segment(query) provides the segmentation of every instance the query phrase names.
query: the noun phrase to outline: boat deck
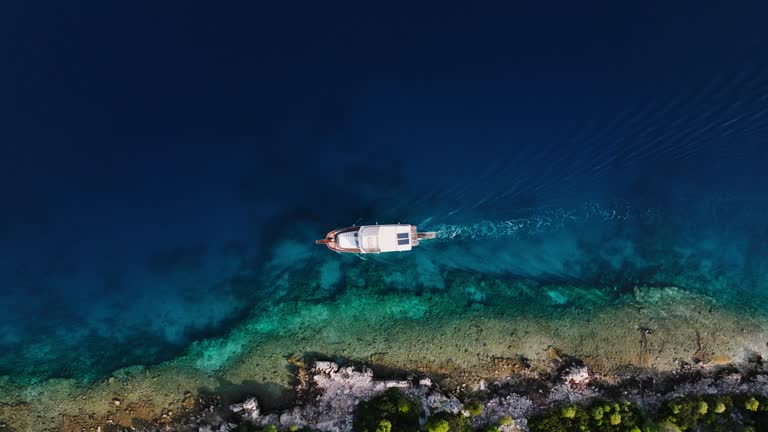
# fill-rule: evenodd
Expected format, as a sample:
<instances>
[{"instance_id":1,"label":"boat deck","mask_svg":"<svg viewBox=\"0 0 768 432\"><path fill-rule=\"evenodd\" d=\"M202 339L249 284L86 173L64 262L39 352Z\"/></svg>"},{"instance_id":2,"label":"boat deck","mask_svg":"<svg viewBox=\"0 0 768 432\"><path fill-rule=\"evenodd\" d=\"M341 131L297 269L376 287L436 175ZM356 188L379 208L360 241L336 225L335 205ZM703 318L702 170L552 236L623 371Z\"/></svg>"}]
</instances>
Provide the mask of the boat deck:
<instances>
[{"instance_id":1,"label":"boat deck","mask_svg":"<svg viewBox=\"0 0 768 432\"><path fill-rule=\"evenodd\" d=\"M315 241L318 244L324 244L329 248L337 252L358 253L379 253L368 247L365 252L360 248L363 241L359 232L362 227L355 226L335 230L328 233L324 239ZM420 242L420 236L423 238L434 238L434 236L430 237L423 237L426 234L432 233L418 233L415 225L409 225L409 236L410 244L406 244L401 250L409 250L413 247L418 246ZM389 252L394 250L384 250L380 252ZM390 227L393 225L384 225L381 227ZM399 247L394 244L389 246ZM377 249L374 244L373 249Z\"/></svg>"}]
</instances>

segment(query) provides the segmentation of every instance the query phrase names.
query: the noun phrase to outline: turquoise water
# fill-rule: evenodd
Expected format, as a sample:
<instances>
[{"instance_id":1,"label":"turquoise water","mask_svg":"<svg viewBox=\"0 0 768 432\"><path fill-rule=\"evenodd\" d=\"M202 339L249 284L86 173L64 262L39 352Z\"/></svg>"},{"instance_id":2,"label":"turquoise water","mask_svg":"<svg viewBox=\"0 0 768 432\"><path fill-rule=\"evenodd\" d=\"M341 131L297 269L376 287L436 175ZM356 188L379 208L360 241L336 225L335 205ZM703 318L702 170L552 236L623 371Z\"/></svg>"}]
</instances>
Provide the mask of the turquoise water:
<instances>
[{"instance_id":1,"label":"turquoise water","mask_svg":"<svg viewBox=\"0 0 768 432\"><path fill-rule=\"evenodd\" d=\"M438 231L437 239L423 242L412 253L358 257L339 255L313 243L314 237L322 237L322 228L304 221L296 224L274 240L260 261L238 249L218 252L190 249L153 257L145 268L114 281L108 274L103 283L123 284L111 294L107 286L95 297L90 291L78 299L82 309L41 313L30 323L19 320L8 324L3 343L14 348L2 356L6 371L19 378L36 379L57 376L97 379L129 364L149 364L178 356L191 341L217 335L247 316L247 312L299 299L331 301L347 289L345 276L364 269L363 275L379 274L391 293L445 293L453 278L466 272L491 279L522 280L559 286L559 290L546 289L540 293L542 304L612 303L631 293L636 285L677 286L735 304L750 303L759 308L768 293L764 236L750 237L753 225L734 216L729 225L692 225L692 217L680 223L659 208L635 208L625 202L615 206L590 202L574 208L534 208L513 218L461 221L460 212L405 220L421 222L420 229ZM493 305L493 300L481 287L466 287L467 306ZM380 285L381 280L360 276L355 286ZM583 299L584 287L592 287L602 294ZM134 291L144 284L155 288ZM522 300L535 308L530 297Z\"/></svg>"}]
</instances>

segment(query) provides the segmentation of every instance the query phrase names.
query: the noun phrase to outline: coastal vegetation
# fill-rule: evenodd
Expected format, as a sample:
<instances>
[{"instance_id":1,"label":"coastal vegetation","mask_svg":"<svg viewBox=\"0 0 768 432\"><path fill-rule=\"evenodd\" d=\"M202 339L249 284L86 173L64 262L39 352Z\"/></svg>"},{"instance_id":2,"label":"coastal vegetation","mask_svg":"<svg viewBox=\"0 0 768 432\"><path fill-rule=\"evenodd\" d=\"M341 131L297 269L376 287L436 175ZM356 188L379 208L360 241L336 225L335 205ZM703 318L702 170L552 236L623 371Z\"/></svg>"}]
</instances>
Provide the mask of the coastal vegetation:
<instances>
[{"instance_id":1,"label":"coastal vegetation","mask_svg":"<svg viewBox=\"0 0 768 432\"><path fill-rule=\"evenodd\" d=\"M661 404L644 407L630 401L594 400L586 404L574 404L553 407L530 418L527 424L531 432L756 432L768 430L768 397L760 395L735 394L731 395L696 395L675 397ZM360 403L354 413L353 432L485 432L518 431L511 416L498 417L483 425L473 424L472 418L480 415L483 411L483 403L479 400L472 400L464 405L464 413L443 411L427 416L416 401L397 388L390 388L379 396ZM269 425L259 427L244 421L236 427L235 432L264 432L311 431L294 427L287 429Z\"/></svg>"},{"instance_id":2,"label":"coastal vegetation","mask_svg":"<svg viewBox=\"0 0 768 432\"><path fill-rule=\"evenodd\" d=\"M419 419L420 409L417 403L405 395L398 388L394 387L387 390L381 395L366 401L360 402L355 412L353 427L354 432L391 432L400 431L404 432L419 431Z\"/></svg>"},{"instance_id":3,"label":"coastal vegetation","mask_svg":"<svg viewBox=\"0 0 768 432\"><path fill-rule=\"evenodd\" d=\"M696 395L675 397L661 404L644 407L630 401L594 400L586 404L574 404L553 407L535 415L528 420L529 432L756 432L768 430L768 396L741 394L725 395ZM443 411L427 416L416 401L397 388L390 388L379 396L359 403L354 413L353 432L485 432L518 431L512 416L499 417L479 426L473 423L472 418L480 416L485 405L479 400L474 399L464 404L464 413ZM237 425L236 432L279 432L298 431L309 432L310 429L294 427L287 429L269 425L259 427L246 422Z\"/></svg>"},{"instance_id":4,"label":"coastal vegetation","mask_svg":"<svg viewBox=\"0 0 768 432\"><path fill-rule=\"evenodd\" d=\"M430 416L425 425L425 430L428 432L470 432L471 430L470 424L468 418L459 413L440 412Z\"/></svg>"},{"instance_id":5,"label":"coastal vegetation","mask_svg":"<svg viewBox=\"0 0 768 432\"><path fill-rule=\"evenodd\" d=\"M642 428L645 422L639 408L630 402L617 402L597 401L587 406L572 405L553 409L531 419L530 424L530 432L555 432L578 431L613 432L644 432Z\"/></svg>"},{"instance_id":6,"label":"coastal vegetation","mask_svg":"<svg viewBox=\"0 0 768 432\"><path fill-rule=\"evenodd\" d=\"M571 405L551 409L532 418L529 422L530 432L677 432L690 431L713 432L750 432L768 430L768 399L762 396L752 395L709 395L705 396L683 396L674 398L664 403L656 410L644 409L633 403L627 401L617 402L596 401L586 406Z\"/></svg>"},{"instance_id":7,"label":"coastal vegetation","mask_svg":"<svg viewBox=\"0 0 768 432\"><path fill-rule=\"evenodd\" d=\"M471 400L465 404L465 408L469 413L472 416L477 416L481 414L483 410L483 406L479 401L475 400Z\"/></svg>"}]
</instances>

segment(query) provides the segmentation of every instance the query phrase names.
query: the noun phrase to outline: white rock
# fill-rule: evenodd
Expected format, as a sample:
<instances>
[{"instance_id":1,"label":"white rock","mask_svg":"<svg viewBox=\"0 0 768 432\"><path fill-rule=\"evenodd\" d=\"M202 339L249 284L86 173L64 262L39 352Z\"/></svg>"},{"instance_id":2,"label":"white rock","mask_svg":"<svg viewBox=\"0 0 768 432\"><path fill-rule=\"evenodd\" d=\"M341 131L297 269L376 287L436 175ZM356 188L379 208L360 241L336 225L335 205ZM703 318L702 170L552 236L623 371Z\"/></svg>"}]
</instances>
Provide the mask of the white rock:
<instances>
[{"instance_id":1,"label":"white rock","mask_svg":"<svg viewBox=\"0 0 768 432\"><path fill-rule=\"evenodd\" d=\"M570 369L568 375L564 376L564 381L572 385L585 385L589 383L590 379L589 372L586 367L579 367L575 366Z\"/></svg>"},{"instance_id":2,"label":"white rock","mask_svg":"<svg viewBox=\"0 0 768 432\"><path fill-rule=\"evenodd\" d=\"M254 398L250 398L242 403L236 404L231 405L230 408L233 412L238 413L242 416L252 421L258 420L260 416L260 411L257 400Z\"/></svg>"},{"instance_id":3,"label":"white rock","mask_svg":"<svg viewBox=\"0 0 768 432\"><path fill-rule=\"evenodd\" d=\"M458 413L463 410L463 404L453 395L448 396L435 392L426 396L426 403L430 415L436 413L441 412Z\"/></svg>"}]
</instances>

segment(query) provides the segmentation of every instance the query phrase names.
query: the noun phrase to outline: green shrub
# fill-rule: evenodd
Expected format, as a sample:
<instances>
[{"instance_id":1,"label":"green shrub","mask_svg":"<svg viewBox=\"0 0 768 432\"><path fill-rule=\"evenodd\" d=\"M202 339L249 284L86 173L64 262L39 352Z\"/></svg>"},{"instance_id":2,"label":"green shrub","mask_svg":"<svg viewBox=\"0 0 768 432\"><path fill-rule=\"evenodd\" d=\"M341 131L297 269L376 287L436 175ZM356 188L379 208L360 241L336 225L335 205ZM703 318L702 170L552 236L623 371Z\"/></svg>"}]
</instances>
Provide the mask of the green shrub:
<instances>
[{"instance_id":1,"label":"green shrub","mask_svg":"<svg viewBox=\"0 0 768 432\"><path fill-rule=\"evenodd\" d=\"M651 420L646 420L646 421L641 430L643 432L660 432L659 426L654 422Z\"/></svg>"},{"instance_id":2,"label":"green shrub","mask_svg":"<svg viewBox=\"0 0 768 432\"><path fill-rule=\"evenodd\" d=\"M711 410L716 414L722 414L732 410L734 406L732 398L728 395L719 395L710 400L710 405L715 407Z\"/></svg>"},{"instance_id":3,"label":"green shrub","mask_svg":"<svg viewBox=\"0 0 768 432\"><path fill-rule=\"evenodd\" d=\"M644 432L640 427L643 423L638 408L630 402L614 403L596 402L586 408L573 405L558 409L553 409L529 419L529 428L531 432Z\"/></svg>"},{"instance_id":4,"label":"green shrub","mask_svg":"<svg viewBox=\"0 0 768 432\"><path fill-rule=\"evenodd\" d=\"M489 425L485 427L484 427L481 432L499 432L499 428L497 426L493 425Z\"/></svg>"},{"instance_id":5,"label":"green shrub","mask_svg":"<svg viewBox=\"0 0 768 432\"><path fill-rule=\"evenodd\" d=\"M682 432L680 428L676 425L672 423L665 421L661 423L660 423L658 428L659 432Z\"/></svg>"},{"instance_id":6,"label":"green shrub","mask_svg":"<svg viewBox=\"0 0 768 432\"><path fill-rule=\"evenodd\" d=\"M564 408L562 412L562 416L565 418L572 419L576 416L577 412L577 408L574 406L569 406Z\"/></svg>"},{"instance_id":7,"label":"green shrub","mask_svg":"<svg viewBox=\"0 0 768 432\"><path fill-rule=\"evenodd\" d=\"M698 401L698 405L697 409L699 414L703 416L707 414L708 412L708 403L703 400Z\"/></svg>"},{"instance_id":8,"label":"green shrub","mask_svg":"<svg viewBox=\"0 0 768 432\"><path fill-rule=\"evenodd\" d=\"M271 424L264 427L263 432L278 432L278 430L276 426Z\"/></svg>"},{"instance_id":9,"label":"green shrub","mask_svg":"<svg viewBox=\"0 0 768 432\"><path fill-rule=\"evenodd\" d=\"M481 414L483 410L483 405L479 402L475 400L472 400L465 404L465 409L473 416L477 416Z\"/></svg>"},{"instance_id":10,"label":"green shrub","mask_svg":"<svg viewBox=\"0 0 768 432\"><path fill-rule=\"evenodd\" d=\"M387 432L391 431L404 432L419 432L419 410L416 402L408 398L397 388L389 388L381 395L366 401L359 402L354 415L353 426L353 432Z\"/></svg>"},{"instance_id":11,"label":"green shrub","mask_svg":"<svg viewBox=\"0 0 768 432\"><path fill-rule=\"evenodd\" d=\"M714 412L718 414L725 412L726 408L725 404L723 402L719 401L718 401L715 406L714 408Z\"/></svg>"},{"instance_id":12,"label":"green shrub","mask_svg":"<svg viewBox=\"0 0 768 432\"><path fill-rule=\"evenodd\" d=\"M506 416L502 417L498 420L498 424L503 426L507 425L511 425L513 422L513 420L511 416Z\"/></svg>"},{"instance_id":13,"label":"green shrub","mask_svg":"<svg viewBox=\"0 0 768 432\"><path fill-rule=\"evenodd\" d=\"M601 420L604 416L604 412L603 407L599 406L592 409L592 415L593 419L597 420Z\"/></svg>"},{"instance_id":14,"label":"green shrub","mask_svg":"<svg viewBox=\"0 0 768 432\"><path fill-rule=\"evenodd\" d=\"M398 399L397 404L398 412L403 413L407 413L409 412L411 407L407 400L402 399Z\"/></svg>"},{"instance_id":15,"label":"green shrub","mask_svg":"<svg viewBox=\"0 0 768 432\"><path fill-rule=\"evenodd\" d=\"M694 428L699 423L703 416L701 412L702 410L702 403L707 404L701 398L693 397L677 397L667 402L662 410L662 418L668 423L672 424L682 430L686 430Z\"/></svg>"},{"instance_id":16,"label":"green shrub","mask_svg":"<svg viewBox=\"0 0 768 432\"><path fill-rule=\"evenodd\" d=\"M745 401L744 405L747 410L755 412L757 411L760 404L759 403L754 397L751 397Z\"/></svg>"},{"instance_id":17,"label":"green shrub","mask_svg":"<svg viewBox=\"0 0 768 432\"><path fill-rule=\"evenodd\" d=\"M385 419L380 421L375 431L376 432L391 432L392 428L392 426L391 422Z\"/></svg>"},{"instance_id":18,"label":"green shrub","mask_svg":"<svg viewBox=\"0 0 768 432\"><path fill-rule=\"evenodd\" d=\"M444 412L440 412L428 418L425 427L428 432L469 432L471 431L468 418L463 415Z\"/></svg>"},{"instance_id":19,"label":"green shrub","mask_svg":"<svg viewBox=\"0 0 768 432\"><path fill-rule=\"evenodd\" d=\"M622 418L620 413L619 412L615 412L610 415L610 421L611 425L617 425L621 424Z\"/></svg>"},{"instance_id":20,"label":"green shrub","mask_svg":"<svg viewBox=\"0 0 768 432\"><path fill-rule=\"evenodd\" d=\"M425 424L426 432L449 432L450 426L447 420L443 419L432 419Z\"/></svg>"},{"instance_id":21,"label":"green shrub","mask_svg":"<svg viewBox=\"0 0 768 432\"><path fill-rule=\"evenodd\" d=\"M699 396L677 397L665 403L656 416L659 421L659 432L691 431L714 432L744 432L744 425L753 425L760 431L763 426L763 421L768 431L768 416L762 416L758 409L762 404L760 398L747 395L737 396L735 405L733 397L727 395L719 395L715 396ZM732 416L733 411L736 415Z\"/></svg>"}]
</instances>

